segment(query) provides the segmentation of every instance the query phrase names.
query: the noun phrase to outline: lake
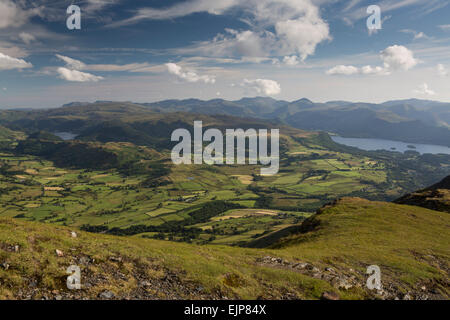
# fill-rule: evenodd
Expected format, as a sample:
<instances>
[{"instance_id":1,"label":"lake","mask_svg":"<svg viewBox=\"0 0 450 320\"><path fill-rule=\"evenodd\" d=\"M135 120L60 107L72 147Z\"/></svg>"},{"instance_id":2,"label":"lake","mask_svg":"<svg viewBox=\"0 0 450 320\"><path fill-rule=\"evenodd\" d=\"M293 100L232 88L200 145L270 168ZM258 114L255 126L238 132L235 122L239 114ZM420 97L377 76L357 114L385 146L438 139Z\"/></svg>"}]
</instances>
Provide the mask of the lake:
<instances>
[{"instance_id":1,"label":"lake","mask_svg":"<svg viewBox=\"0 0 450 320\"><path fill-rule=\"evenodd\" d=\"M402 142L398 141L379 139L355 138L346 138L338 136L330 136L334 142L348 146L355 147L367 151L383 150L392 151L402 152L409 151L415 151L421 154L446 154L450 155L450 148L445 146L423 144L407 143Z\"/></svg>"}]
</instances>

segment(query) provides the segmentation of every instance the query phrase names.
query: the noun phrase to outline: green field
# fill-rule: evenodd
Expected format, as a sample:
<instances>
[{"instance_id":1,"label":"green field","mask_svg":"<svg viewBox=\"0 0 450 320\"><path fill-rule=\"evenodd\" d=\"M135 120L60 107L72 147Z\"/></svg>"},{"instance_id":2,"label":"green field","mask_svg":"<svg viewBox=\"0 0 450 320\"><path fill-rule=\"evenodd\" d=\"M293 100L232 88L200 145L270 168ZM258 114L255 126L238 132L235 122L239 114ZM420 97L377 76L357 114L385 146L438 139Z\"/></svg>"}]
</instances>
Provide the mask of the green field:
<instances>
[{"instance_id":1,"label":"green field","mask_svg":"<svg viewBox=\"0 0 450 320\"><path fill-rule=\"evenodd\" d=\"M65 155L58 155L57 164L43 157L21 154L10 148L4 148L0 156L0 216L81 228L88 231L147 237L204 244L245 245L271 233L297 225L326 203L343 196L360 196L375 200L390 200L416 189L441 171L449 171L450 157L426 162L419 155L382 154L364 152L336 145L326 135L287 128L283 128L281 138L281 165L279 173L273 176L259 176L260 167L253 165L224 165L220 166L194 165L173 166L167 149L158 150L126 142L118 143L110 142L103 144L92 142L82 144L84 150L98 150L92 156L91 163L95 164L99 157L105 158L105 151L118 157L115 165L105 169L81 168L76 165L61 166L66 162L59 160ZM228 213L218 211L204 216L203 207L215 201L234 206L237 211L244 209L267 209L276 211L274 215L253 215L227 219L219 219ZM6 131L2 142L17 143L26 138L24 133ZM26 146L31 150L42 141L32 139ZM69 145L68 152L80 146L76 141ZM406 163L409 167L408 171L400 168ZM199 214L203 217L191 216Z\"/></svg>"}]
</instances>

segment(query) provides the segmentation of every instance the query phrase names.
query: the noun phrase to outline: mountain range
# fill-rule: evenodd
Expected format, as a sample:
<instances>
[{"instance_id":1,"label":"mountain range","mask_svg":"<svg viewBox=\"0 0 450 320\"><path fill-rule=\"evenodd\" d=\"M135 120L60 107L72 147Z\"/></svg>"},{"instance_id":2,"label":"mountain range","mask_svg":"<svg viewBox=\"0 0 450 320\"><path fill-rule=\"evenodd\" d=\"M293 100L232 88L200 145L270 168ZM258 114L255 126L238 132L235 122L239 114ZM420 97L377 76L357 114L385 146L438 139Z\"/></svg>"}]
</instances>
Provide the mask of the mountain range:
<instances>
[{"instance_id":1,"label":"mountain range","mask_svg":"<svg viewBox=\"0 0 450 320\"><path fill-rule=\"evenodd\" d=\"M305 98L291 102L264 97L257 97L231 101L217 99L206 101L196 99L176 100L169 100L151 103L133 104L129 102L124 103L129 105L142 106L155 113L163 113L186 112L207 115L223 115L271 120L304 130L317 130L331 132L345 137L386 139L414 143L432 144L450 146L450 103L414 99L390 101L381 104L367 103L357 103L345 101L332 101L324 103L316 103ZM116 104L116 102L98 101L94 103L85 103L75 102L66 105L62 108L85 107L92 108L99 105L107 105Z\"/></svg>"}]
</instances>

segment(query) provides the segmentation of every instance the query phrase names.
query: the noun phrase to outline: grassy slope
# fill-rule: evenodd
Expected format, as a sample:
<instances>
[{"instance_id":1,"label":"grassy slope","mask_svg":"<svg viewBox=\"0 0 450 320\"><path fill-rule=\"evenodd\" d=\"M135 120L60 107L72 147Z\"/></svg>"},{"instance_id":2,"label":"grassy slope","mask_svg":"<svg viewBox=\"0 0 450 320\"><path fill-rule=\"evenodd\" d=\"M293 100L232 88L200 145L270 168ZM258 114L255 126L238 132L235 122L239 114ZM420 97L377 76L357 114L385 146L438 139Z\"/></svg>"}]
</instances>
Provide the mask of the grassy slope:
<instances>
[{"instance_id":1,"label":"grassy slope","mask_svg":"<svg viewBox=\"0 0 450 320\"><path fill-rule=\"evenodd\" d=\"M291 236L273 249L262 250L215 246L199 246L133 238L120 238L79 232L78 238L70 238L70 229L4 218L0 218L0 269L0 298L53 298L57 295L67 298L97 298L99 293L107 288L115 293L117 298L153 299L184 298L308 298L319 298L324 291L336 291L344 298L364 298L374 296L364 289L365 277L364 272L367 265L378 264L381 268L384 287L396 296L409 292L417 299L421 293L421 287L426 286L425 293L448 298L449 225L450 221L448 214L420 208L355 199L344 199L313 218L321 223L317 230L305 234ZM65 269L72 264L78 264L82 270L82 282L89 286L75 293L65 289ZM352 287L348 290L334 288L332 277L325 271L325 267L332 267L341 279L351 279ZM293 262L309 262L319 269L313 273L293 267ZM267 263L267 256L279 258L280 263ZM63 250L65 257L56 257L55 249ZM18 253L11 249L13 245L20 245ZM4 262L10 266L6 271Z\"/></svg>"},{"instance_id":2,"label":"grassy slope","mask_svg":"<svg viewBox=\"0 0 450 320\"><path fill-rule=\"evenodd\" d=\"M281 252L295 256L300 256L308 261L328 261L334 264L338 268L346 268L350 266L361 271L368 265L379 265L387 277L402 286L409 284L413 286L424 279L439 279L447 283L446 293L448 297L449 260L450 256L450 234L449 230L450 218L447 213L434 211L417 207L380 202L371 202L363 199L347 198L337 202L337 205L325 207L320 213L311 218L319 225L315 231L300 235L292 236L276 246Z\"/></svg>"}]
</instances>

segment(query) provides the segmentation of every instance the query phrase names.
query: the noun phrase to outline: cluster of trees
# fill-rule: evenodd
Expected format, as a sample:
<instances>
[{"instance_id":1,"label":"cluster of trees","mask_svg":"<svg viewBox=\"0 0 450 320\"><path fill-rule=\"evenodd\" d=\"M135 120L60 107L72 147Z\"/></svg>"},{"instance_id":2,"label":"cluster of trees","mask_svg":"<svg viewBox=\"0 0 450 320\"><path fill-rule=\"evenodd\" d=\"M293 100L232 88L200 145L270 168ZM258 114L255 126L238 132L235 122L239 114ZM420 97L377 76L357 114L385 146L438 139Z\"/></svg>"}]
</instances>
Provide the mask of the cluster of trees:
<instances>
[{"instance_id":1,"label":"cluster of trees","mask_svg":"<svg viewBox=\"0 0 450 320\"><path fill-rule=\"evenodd\" d=\"M233 203L222 201L212 201L197 207L196 209L188 213L190 217L181 221L167 222L161 225L156 226L138 225L131 226L127 228L114 228L110 229L105 226L94 226L84 225L80 228L85 231L96 233L105 233L122 236L129 236L144 233L148 233L171 234L179 237L193 239L198 237L198 236L203 230L189 227L196 224L206 222L211 218L232 209L239 209L244 207Z\"/></svg>"},{"instance_id":2,"label":"cluster of trees","mask_svg":"<svg viewBox=\"0 0 450 320\"><path fill-rule=\"evenodd\" d=\"M117 156L113 153L107 151L100 148L96 148L88 144L76 142L63 142L47 141L35 139L26 139L28 140L20 141L15 151L20 154L27 154L41 157L54 162L56 166L66 168L78 168L82 169L86 168L91 169L108 169L117 167L118 161Z\"/></svg>"}]
</instances>

